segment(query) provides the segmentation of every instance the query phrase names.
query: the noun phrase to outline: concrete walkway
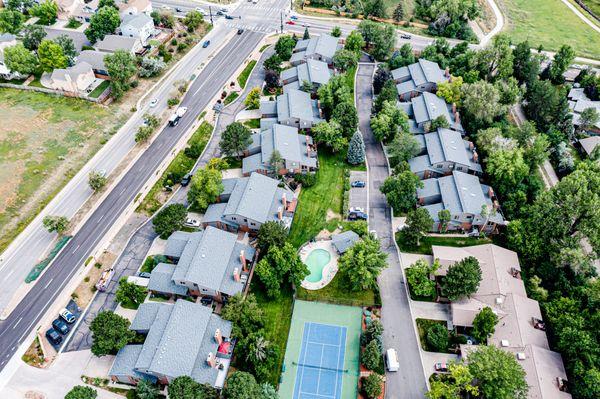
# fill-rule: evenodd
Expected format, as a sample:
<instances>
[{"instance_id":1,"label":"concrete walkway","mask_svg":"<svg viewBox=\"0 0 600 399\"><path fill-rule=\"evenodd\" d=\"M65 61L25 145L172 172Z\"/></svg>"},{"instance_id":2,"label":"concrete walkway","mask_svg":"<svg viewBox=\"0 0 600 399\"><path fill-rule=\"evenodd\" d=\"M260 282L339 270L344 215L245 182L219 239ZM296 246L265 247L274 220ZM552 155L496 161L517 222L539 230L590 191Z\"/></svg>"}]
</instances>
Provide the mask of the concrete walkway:
<instances>
[{"instance_id":1,"label":"concrete walkway","mask_svg":"<svg viewBox=\"0 0 600 399\"><path fill-rule=\"evenodd\" d=\"M84 384L81 379L81 375L87 375L92 377L101 376L105 377L112 362L112 357L108 356L104 358L95 358L90 351L79 351L61 355L51 366L46 369L36 368L23 363L0 393L0 398L15 399L24 399L33 392L42 394L45 399L63 399L68 392L75 386ZM123 399L123 396L101 389L95 388L98 393L98 399Z\"/></svg>"},{"instance_id":2,"label":"concrete walkway","mask_svg":"<svg viewBox=\"0 0 600 399\"><path fill-rule=\"evenodd\" d=\"M359 116L359 128L364 138L366 148L368 168L369 214L369 228L375 230L380 240L383 251L388 254L388 267L381 274L378 280L382 304L382 322L384 326L383 340L385 348L394 347L399 352L400 371L386 374L386 398L403 399L422 399L426 390L426 386L416 334L404 282L401 266L392 231L391 210L379 188L388 175L387 162L382 148L373 135L370 128L370 118L372 103L372 78L376 64L360 62L356 77L355 100Z\"/></svg>"},{"instance_id":3,"label":"concrete walkway","mask_svg":"<svg viewBox=\"0 0 600 399\"><path fill-rule=\"evenodd\" d=\"M586 24L596 31L596 32L600 33L600 27L592 21L585 16L581 11L567 0L561 0L563 4L564 4L579 18Z\"/></svg>"}]
</instances>

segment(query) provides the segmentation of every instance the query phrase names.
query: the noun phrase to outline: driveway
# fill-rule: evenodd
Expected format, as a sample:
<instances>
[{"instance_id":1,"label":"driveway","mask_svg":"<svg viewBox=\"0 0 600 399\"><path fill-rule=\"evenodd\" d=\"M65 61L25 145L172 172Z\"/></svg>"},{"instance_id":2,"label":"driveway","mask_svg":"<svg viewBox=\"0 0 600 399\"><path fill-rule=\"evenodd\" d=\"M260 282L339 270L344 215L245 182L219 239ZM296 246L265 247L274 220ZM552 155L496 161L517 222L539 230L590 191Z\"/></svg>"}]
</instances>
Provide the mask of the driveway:
<instances>
[{"instance_id":1,"label":"driveway","mask_svg":"<svg viewBox=\"0 0 600 399\"><path fill-rule=\"evenodd\" d=\"M363 135L366 148L368 168L369 210L369 228L376 231L381 242L382 249L388 254L388 268L383 271L378 280L382 304L382 322L384 326L384 348L395 347L399 353L400 371L386 374L386 397L402 399L422 399L426 391L426 387L416 334L406 291L399 257L393 239L391 216L391 210L378 188L388 175L388 168L382 147L375 139L370 128L370 113L372 105L372 78L376 64L360 62L356 79L356 104L358 104L359 128Z\"/></svg>"},{"instance_id":2,"label":"driveway","mask_svg":"<svg viewBox=\"0 0 600 399\"><path fill-rule=\"evenodd\" d=\"M368 194L367 196L368 188L366 187L351 187L349 191L349 208L361 208L363 212L367 212L368 206ZM367 172L363 171L350 171L350 184L356 181L360 181L367 182Z\"/></svg>"}]
</instances>

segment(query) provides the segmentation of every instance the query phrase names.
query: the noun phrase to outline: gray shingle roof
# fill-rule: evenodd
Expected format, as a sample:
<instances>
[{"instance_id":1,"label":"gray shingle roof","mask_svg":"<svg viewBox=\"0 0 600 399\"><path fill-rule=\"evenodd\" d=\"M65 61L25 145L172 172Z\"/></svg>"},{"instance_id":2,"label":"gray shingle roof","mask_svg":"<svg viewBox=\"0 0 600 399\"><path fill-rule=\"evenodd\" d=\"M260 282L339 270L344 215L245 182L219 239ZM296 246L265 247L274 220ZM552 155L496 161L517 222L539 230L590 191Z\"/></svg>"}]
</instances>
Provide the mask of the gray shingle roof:
<instances>
[{"instance_id":1,"label":"gray shingle roof","mask_svg":"<svg viewBox=\"0 0 600 399\"><path fill-rule=\"evenodd\" d=\"M322 34L319 36L309 39L306 49L306 55L310 56L314 54L323 56L329 58L333 57L338 48L338 38L332 36L327 34Z\"/></svg>"},{"instance_id":2,"label":"gray shingle roof","mask_svg":"<svg viewBox=\"0 0 600 399\"><path fill-rule=\"evenodd\" d=\"M396 88L399 95L403 95L403 94L411 92L416 89L417 86L415 85L414 81L410 80L396 85Z\"/></svg>"},{"instance_id":3,"label":"gray shingle roof","mask_svg":"<svg viewBox=\"0 0 600 399\"><path fill-rule=\"evenodd\" d=\"M422 95L412 98L411 101L415 119L418 124L419 124L433 120L440 116L444 116L451 123L451 118L445 101L441 98L433 94L425 91Z\"/></svg>"},{"instance_id":4,"label":"gray shingle roof","mask_svg":"<svg viewBox=\"0 0 600 399\"><path fill-rule=\"evenodd\" d=\"M352 231L347 231L339 234L332 235L331 240L332 238L332 244L340 254L344 253L357 242L360 238L356 232Z\"/></svg>"},{"instance_id":5,"label":"gray shingle roof","mask_svg":"<svg viewBox=\"0 0 600 399\"><path fill-rule=\"evenodd\" d=\"M164 251L164 255L169 257L176 258L180 257L186 245L189 240L192 233L180 231L175 231L167 240L166 247Z\"/></svg>"},{"instance_id":6,"label":"gray shingle roof","mask_svg":"<svg viewBox=\"0 0 600 399\"><path fill-rule=\"evenodd\" d=\"M243 283L234 281L233 271L236 267L241 270L240 254L244 249L246 259L251 259L254 252L254 248L237 242L237 235L209 226L203 231L193 233L181 256L173 274L173 280L190 282L231 296L243 290Z\"/></svg>"},{"instance_id":7,"label":"gray shingle roof","mask_svg":"<svg viewBox=\"0 0 600 399\"><path fill-rule=\"evenodd\" d=\"M470 162L469 154L467 149L469 144L467 141L463 140L460 133L449 129L441 128L436 131L424 135L426 142L427 149L430 159L433 164L446 161L457 163L464 165L469 166Z\"/></svg>"},{"instance_id":8,"label":"gray shingle roof","mask_svg":"<svg viewBox=\"0 0 600 399\"><path fill-rule=\"evenodd\" d=\"M277 202L280 206L281 196L277 194L283 194L283 189L278 189L278 181L257 173L253 173L249 178L240 178L233 191L224 211L224 215L237 215L262 223L273 219L277 211L273 211L273 203ZM287 198L291 200L294 194L289 190L285 190L287 193Z\"/></svg>"},{"instance_id":9,"label":"gray shingle roof","mask_svg":"<svg viewBox=\"0 0 600 399\"><path fill-rule=\"evenodd\" d=\"M154 322L160 309L168 305L164 303L156 302L145 302L140 305L136 314L129 328L132 330L141 332L148 331Z\"/></svg>"},{"instance_id":10,"label":"gray shingle roof","mask_svg":"<svg viewBox=\"0 0 600 399\"><path fill-rule=\"evenodd\" d=\"M52 40L62 35L66 35L73 40L76 51L79 52L81 51L83 46L91 44L85 35L84 31L80 31L69 29L65 29L49 27L45 26L44 30L46 33L45 39Z\"/></svg>"},{"instance_id":11,"label":"gray shingle roof","mask_svg":"<svg viewBox=\"0 0 600 399\"><path fill-rule=\"evenodd\" d=\"M289 90L285 93L278 96L276 101L277 113L277 117L280 122L285 121L291 118L296 118L301 120L314 121L319 121L320 117L316 105L316 101L311 100L310 94L299 90Z\"/></svg>"},{"instance_id":12,"label":"gray shingle roof","mask_svg":"<svg viewBox=\"0 0 600 399\"><path fill-rule=\"evenodd\" d=\"M120 50L133 51L140 39L117 35L110 34L112 35L107 35L100 41L95 44L95 48L100 51L109 52L115 52L116 50Z\"/></svg>"},{"instance_id":13,"label":"gray shingle roof","mask_svg":"<svg viewBox=\"0 0 600 399\"><path fill-rule=\"evenodd\" d=\"M108 54L93 50L83 50L77 57L77 62L86 62L91 65L93 69L106 71L106 67L104 63L104 57Z\"/></svg>"},{"instance_id":14,"label":"gray shingle roof","mask_svg":"<svg viewBox=\"0 0 600 399\"><path fill-rule=\"evenodd\" d=\"M222 219L226 208L227 208L227 202L223 203L217 203L209 205L202 219L203 222L208 223L213 223L223 221Z\"/></svg>"},{"instance_id":15,"label":"gray shingle roof","mask_svg":"<svg viewBox=\"0 0 600 399\"><path fill-rule=\"evenodd\" d=\"M148 285L148 290L163 293L179 295L186 295L188 291L187 287L176 284L173 280L173 275L176 269L175 265L163 263L159 263L152 271L150 277Z\"/></svg>"},{"instance_id":16,"label":"gray shingle roof","mask_svg":"<svg viewBox=\"0 0 600 399\"><path fill-rule=\"evenodd\" d=\"M153 19L144 13L140 13L138 14L130 15L128 14L124 16L120 26L123 27L128 25L137 29L140 29L151 23L154 27Z\"/></svg>"},{"instance_id":17,"label":"gray shingle roof","mask_svg":"<svg viewBox=\"0 0 600 399\"><path fill-rule=\"evenodd\" d=\"M277 113L277 105L276 101L261 101L260 104L260 111L261 115L276 115Z\"/></svg>"},{"instance_id":18,"label":"gray shingle roof","mask_svg":"<svg viewBox=\"0 0 600 399\"><path fill-rule=\"evenodd\" d=\"M261 170L266 167L265 166L262 161L262 157L260 153L246 157L242 159L242 172L244 175Z\"/></svg>"},{"instance_id":19,"label":"gray shingle roof","mask_svg":"<svg viewBox=\"0 0 600 399\"><path fill-rule=\"evenodd\" d=\"M441 195L440 188L438 181L438 179L427 179L422 181L423 187L417 189L417 196L420 198L429 198Z\"/></svg>"},{"instance_id":20,"label":"gray shingle roof","mask_svg":"<svg viewBox=\"0 0 600 399\"><path fill-rule=\"evenodd\" d=\"M152 382L156 381L156 377L141 373L135 370L135 366L144 345L127 345L119 350L112 365L108 375L121 376L130 376L137 379L146 379Z\"/></svg>"}]
</instances>

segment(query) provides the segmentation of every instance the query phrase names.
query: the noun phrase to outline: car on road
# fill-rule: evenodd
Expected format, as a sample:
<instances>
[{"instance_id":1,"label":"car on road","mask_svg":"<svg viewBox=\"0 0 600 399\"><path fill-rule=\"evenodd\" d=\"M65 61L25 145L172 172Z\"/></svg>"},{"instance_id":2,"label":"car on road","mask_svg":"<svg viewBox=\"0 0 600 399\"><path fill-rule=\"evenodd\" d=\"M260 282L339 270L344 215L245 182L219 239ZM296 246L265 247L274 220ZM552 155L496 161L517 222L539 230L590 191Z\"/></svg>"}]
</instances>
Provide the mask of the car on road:
<instances>
[{"instance_id":1,"label":"car on road","mask_svg":"<svg viewBox=\"0 0 600 399\"><path fill-rule=\"evenodd\" d=\"M52 323L52 327L57 331L64 335L66 335L69 331L69 329L67 325L64 321L59 318L56 318Z\"/></svg>"},{"instance_id":2,"label":"car on road","mask_svg":"<svg viewBox=\"0 0 600 399\"><path fill-rule=\"evenodd\" d=\"M228 9L226 8L221 8L219 11L223 13L229 12L228 11Z\"/></svg>"},{"instance_id":3,"label":"car on road","mask_svg":"<svg viewBox=\"0 0 600 399\"><path fill-rule=\"evenodd\" d=\"M286 23L286 24L291 25L295 25L296 23L292 20L288 20Z\"/></svg>"},{"instance_id":4,"label":"car on road","mask_svg":"<svg viewBox=\"0 0 600 399\"><path fill-rule=\"evenodd\" d=\"M291 18L289 19L293 20L297 20L298 18L298 17L294 15L289 17Z\"/></svg>"},{"instance_id":5,"label":"car on road","mask_svg":"<svg viewBox=\"0 0 600 399\"><path fill-rule=\"evenodd\" d=\"M234 19L234 17L230 15L225 15L225 19L232 20Z\"/></svg>"},{"instance_id":6,"label":"car on road","mask_svg":"<svg viewBox=\"0 0 600 399\"><path fill-rule=\"evenodd\" d=\"M221 10L220 10L216 12L216 15L219 16L223 16L224 14L227 10L225 12Z\"/></svg>"},{"instance_id":7,"label":"car on road","mask_svg":"<svg viewBox=\"0 0 600 399\"><path fill-rule=\"evenodd\" d=\"M360 181L355 181L351 183L351 187L356 188L362 188L366 187L366 183L363 181L362 181L358 180Z\"/></svg>"},{"instance_id":8,"label":"car on road","mask_svg":"<svg viewBox=\"0 0 600 399\"><path fill-rule=\"evenodd\" d=\"M196 11L202 14L202 15L206 15L206 13L202 8L198 7L196 7L195 10Z\"/></svg>"},{"instance_id":9,"label":"car on road","mask_svg":"<svg viewBox=\"0 0 600 399\"><path fill-rule=\"evenodd\" d=\"M310 24L308 23L303 23L302 26L308 28L310 27Z\"/></svg>"},{"instance_id":10,"label":"car on road","mask_svg":"<svg viewBox=\"0 0 600 399\"><path fill-rule=\"evenodd\" d=\"M239 30L238 28L237 34L240 35L244 32L244 30L240 28Z\"/></svg>"},{"instance_id":11,"label":"car on road","mask_svg":"<svg viewBox=\"0 0 600 399\"><path fill-rule=\"evenodd\" d=\"M385 360L386 366L389 372L394 372L399 370L399 364L396 350L394 348L390 348L386 351Z\"/></svg>"},{"instance_id":12,"label":"car on road","mask_svg":"<svg viewBox=\"0 0 600 399\"><path fill-rule=\"evenodd\" d=\"M401 34L400 37L402 39L410 40L412 37L411 35L405 34Z\"/></svg>"},{"instance_id":13,"label":"car on road","mask_svg":"<svg viewBox=\"0 0 600 399\"><path fill-rule=\"evenodd\" d=\"M54 345L58 345L63 342L62 341L62 337L54 328L50 328L50 329L46 331L45 335L49 342Z\"/></svg>"},{"instance_id":14,"label":"car on road","mask_svg":"<svg viewBox=\"0 0 600 399\"><path fill-rule=\"evenodd\" d=\"M162 5L161 8L165 10L171 10L171 7L166 5Z\"/></svg>"},{"instance_id":15,"label":"car on road","mask_svg":"<svg viewBox=\"0 0 600 399\"><path fill-rule=\"evenodd\" d=\"M157 104L158 103L158 99L156 98L155 98L151 100L149 104L150 107L155 107Z\"/></svg>"},{"instance_id":16,"label":"car on road","mask_svg":"<svg viewBox=\"0 0 600 399\"><path fill-rule=\"evenodd\" d=\"M65 308L61 310L59 314L61 318L65 320L67 323L71 324L75 322L76 318L68 309Z\"/></svg>"},{"instance_id":17,"label":"car on road","mask_svg":"<svg viewBox=\"0 0 600 399\"><path fill-rule=\"evenodd\" d=\"M210 40L206 40L206 42L205 40L202 46L203 48L207 48L210 44Z\"/></svg>"},{"instance_id":18,"label":"car on road","mask_svg":"<svg viewBox=\"0 0 600 399\"><path fill-rule=\"evenodd\" d=\"M175 7L175 11L178 12L182 12L183 10L179 7Z\"/></svg>"},{"instance_id":19,"label":"car on road","mask_svg":"<svg viewBox=\"0 0 600 399\"><path fill-rule=\"evenodd\" d=\"M193 175L194 174L188 173L185 175L184 175L180 182L181 185L185 187L186 186L191 182L191 179Z\"/></svg>"},{"instance_id":20,"label":"car on road","mask_svg":"<svg viewBox=\"0 0 600 399\"><path fill-rule=\"evenodd\" d=\"M446 363L439 362L434 364L434 368L436 372L448 372L448 364Z\"/></svg>"}]
</instances>

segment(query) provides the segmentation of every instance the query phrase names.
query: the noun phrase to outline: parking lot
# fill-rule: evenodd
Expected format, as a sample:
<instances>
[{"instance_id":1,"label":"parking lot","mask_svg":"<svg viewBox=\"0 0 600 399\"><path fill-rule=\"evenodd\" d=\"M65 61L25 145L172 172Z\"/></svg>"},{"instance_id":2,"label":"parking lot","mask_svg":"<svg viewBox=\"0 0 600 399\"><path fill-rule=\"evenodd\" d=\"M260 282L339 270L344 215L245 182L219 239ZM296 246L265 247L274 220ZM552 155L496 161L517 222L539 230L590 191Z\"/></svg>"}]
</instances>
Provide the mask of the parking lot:
<instances>
[{"instance_id":1,"label":"parking lot","mask_svg":"<svg viewBox=\"0 0 600 399\"><path fill-rule=\"evenodd\" d=\"M359 211L362 212L368 213L368 189L365 183L365 187L352 187L352 183L358 181L367 182L367 171L350 171L350 180L351 186L349 194L349 209L361 210Z\"/></svg>"},{"instance_id":2,"label":"parking lot","mask_svg":"<svg viewBox=\"0 0 600 399\"><path fill-rule=\"evenodd\" d=\"M61 320L68 328L68 334L63 334L60 332L58 332L62 339L60 343L56 343L51 342L48 338L44 336L44 337L57 352L65 341L69 334L71 334L76 321L78 320L81 315L82 309L79 308L75 302L71 299L65 308L75 316L75 322L71 323L68 323L57 314L55 318ZM52 327L51 324L48 329Z\"/></svg>"}]
</instances>

